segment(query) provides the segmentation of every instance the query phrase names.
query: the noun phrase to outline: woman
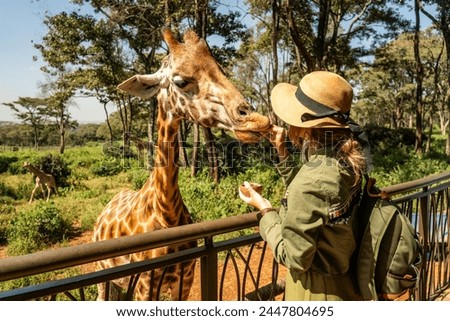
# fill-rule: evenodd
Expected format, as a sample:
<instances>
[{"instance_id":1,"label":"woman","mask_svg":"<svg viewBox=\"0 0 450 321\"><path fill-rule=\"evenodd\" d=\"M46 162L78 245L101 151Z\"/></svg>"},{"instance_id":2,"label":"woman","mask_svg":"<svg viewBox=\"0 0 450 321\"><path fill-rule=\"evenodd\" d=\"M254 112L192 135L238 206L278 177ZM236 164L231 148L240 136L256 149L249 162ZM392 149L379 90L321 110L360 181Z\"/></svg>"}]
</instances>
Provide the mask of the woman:
<instances>
[{"instance_id":1,"label":"woman","mask_svg":"<svg viewBox=\"0 0 450 321\"><path fill-rule=\"evenodd\" d=\"M240 192L240 198L260 211L260 233L272 250L276 261L288 267L285 295L285 300L358 300L358 294L349 271L351 257L356 245L352 228L352 216L361 193L361 181L366 168L366 158L364 157L365 141L357 139L361 133L360 128L349 117L353 93L352 87L345 79L331 72L319 71L306 75L301 81L299 87L284 83L276 85L270 95L274 113L289 126L287 134L292 143L300 149L300 164L296 165L293 157L289 154L285 145L285 132L283 128L275 126L265 135L273 144L278 151L280 162L277 167L287 187L279 213L271 206L270 200L265 199L252 188L248 182L244 183L249 192L249 197Z\"/></svg>"}]
</instances>

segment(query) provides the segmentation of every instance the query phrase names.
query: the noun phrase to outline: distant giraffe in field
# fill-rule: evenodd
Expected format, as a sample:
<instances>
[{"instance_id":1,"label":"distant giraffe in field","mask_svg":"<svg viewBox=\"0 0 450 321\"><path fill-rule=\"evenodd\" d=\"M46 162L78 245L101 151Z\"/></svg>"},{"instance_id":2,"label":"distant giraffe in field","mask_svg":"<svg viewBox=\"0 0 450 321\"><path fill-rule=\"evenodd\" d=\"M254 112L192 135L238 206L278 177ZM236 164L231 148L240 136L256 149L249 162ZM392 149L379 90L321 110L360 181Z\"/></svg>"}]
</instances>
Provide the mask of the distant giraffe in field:
<instances>
[{"instance_id":1,"label":"distant giraffe in field","mask_svg":"<svg viewBox=\"0 0 450 321\"><path fill-rule=\"evenodd\" d=\"M184 203L178 186L178 175L179 145L177 135L181 120L186 119L206 127L216 127L233 131L238 139L244 142L256 142L262 137L257 133L269 128L270 123L268 118L252 111L251 107L236 88L227 78L222 70L212 56L205 41L201 39L191 30L185 33L183 42L177 41L170 30L166 29L162 33L169 50L169 55L163 59L160 69L153 74L145 75L136 75L120 84L117 88L145 99L157 95L158 107L157 123L158 137L155 152L155 161L154 168L148 179L139 191L125 190L116 195L104 209L98 218L94 230L94 242L193 223L189 213ZM168 293L171 300L187 300L194 277L195 260L168 267L164 273L162 269L154 271L152 279L149 272L141 274L135 289L134 296L135 300L157 300L157 289L161 280L162 288L160 294ZM141 261L197 246L196 242L186 242L156 249L100 261L96 265L96 271L132 262ZM105 299L105 284L100 284L98 299ZM125 289L130 278L123 278L115 283Z\"/></svg>"},{"instance_id":2,"label":"distant giraffe in field","mask_svg":"<svg viewBox=\"0 0 450 321\"><path fill-rule=\"evenodd\" d=\"M25 168L36 176L35 181L35 186L32 191L29 203L32 203L36 190L39 188L41 189L44 199L45 199L46 195L44 189L44 185L48 190L46 201L48 202L52 189L57 196L57 188L55 179L53 175L44 172L31 164L25 161L23 167Z\"/></svg>"}]
</instances>

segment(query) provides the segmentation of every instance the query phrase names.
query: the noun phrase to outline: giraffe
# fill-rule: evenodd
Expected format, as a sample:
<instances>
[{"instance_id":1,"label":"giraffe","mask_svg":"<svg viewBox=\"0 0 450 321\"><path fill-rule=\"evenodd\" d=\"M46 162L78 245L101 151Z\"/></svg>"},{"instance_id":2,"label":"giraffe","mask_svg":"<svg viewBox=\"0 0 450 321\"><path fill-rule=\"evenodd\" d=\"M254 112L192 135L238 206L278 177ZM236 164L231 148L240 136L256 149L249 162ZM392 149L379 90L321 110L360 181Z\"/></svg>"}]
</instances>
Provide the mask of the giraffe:
<instances>
[{"instance_id":1,"label":"giraffe","mask_svg":"<svg viewBox=\"0 0 450 321\"><path fill-rule=\"evenodd\" d=\"M48 203L52 188L57 196L58 195L55 179L53 175L44 172L31 164L27 162L24 162L23 167L25 168L36 176L35 181L35 186L32 191L29 203L32 203L35 192L39 186L40 187L44 198L44 200L46 195L44 189L44 184L46 187L48 192L46 200Z\"/></svg>"},{"instance_id":2,"label":"giraffe","mask_svg":"<svg viewBox=\"0 0 450 321\"><path fill-rule=\"evenodd\" d=\"M179 149L177 135L181 120L186 119L206 127L215 127L233 131L237 139L246 142L260 141L260 132L271 126L268 118L252 111L250 106L239 91L227 78L222 70L212 56L205 41L197 36L194 31L188 30L184 35L183 42L177 41L170 29L163 29L163 38L168 47L169 53L163 60L161 66L153 75L136 75L121 83L118 88L130 94L144 98L157 97L157 123L158 137L156 147L154 167L143 187L137 191L125 190L114 196L104 209L96 221L93 240L97 241L193 223L189 213L184 203L178 186L178 169ZM195 260L169 267L166 271L158 270L152 272L152 279L148 273L141 274L134 291L134 300L156 300L158 284L163 284L160 294L168 291L171 300L187 300L194 277ZM148 259L197 246L196 242L188 242L96 262L96 271L124 264ZM105 285L100 283L98 300L105 299L106 294ZM130 278L124 278L114 283L125 289Z\"/></svg>"}]
</instances>

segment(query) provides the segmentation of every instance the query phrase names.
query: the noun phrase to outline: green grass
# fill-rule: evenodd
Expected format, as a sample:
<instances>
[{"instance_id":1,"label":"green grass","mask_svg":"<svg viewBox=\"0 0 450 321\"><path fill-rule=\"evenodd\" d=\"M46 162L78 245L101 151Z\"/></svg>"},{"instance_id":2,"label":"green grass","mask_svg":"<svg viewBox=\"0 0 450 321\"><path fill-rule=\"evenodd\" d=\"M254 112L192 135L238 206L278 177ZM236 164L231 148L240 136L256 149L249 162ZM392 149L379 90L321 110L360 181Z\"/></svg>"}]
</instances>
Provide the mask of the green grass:
<instances>
[{"instance_id":1,"label":"green grass","mask_svg":"<svg viewBox=\"0 0 450 321\"><path fill-rule=\"evenodd\" d=\"M70 170L67 187L59 188L59 196L52 195L51 202L63 215L65 220L72 223L74 231L78 233L91 230L98 215L113 196L124 188L139 189L148 177L148 172L140 167L136 160L120 160L114 161L103 152L102 144L73 148L68 148L61 157ZM206 169L201 170L196 177L191 177L189 169L180 168L179 183L183 198L195 221L211 220L248 212L254 210L239 199L238 186L245 180L259 182L264 186L263 195L273 202L273 206L279 206L279 201L284 192L284 187L274 167L266 164L261 164L256 160L254 165L222 177L219 185L214 184ZM379 186L386 186L416 179L450 169L449 158L444 154L445 140L444 135L434 135L433 140L433 153L426 155L416 155L410 146L388 146L384 140L383 150L375 148L374 162L376 168L370 175L376 178ZM31 174L20 169L24 161L35 162L50 153L47 151L37 152L29 150L0 153L0 158L4 172L0 174L0 242L5 243L10 221L19 213L33 210L36 203L28 204L28 200L34 185ZM37 201L43 198L37 192ZM99 170L103 166L104 170Z\"/></svg>"}]
</instances>

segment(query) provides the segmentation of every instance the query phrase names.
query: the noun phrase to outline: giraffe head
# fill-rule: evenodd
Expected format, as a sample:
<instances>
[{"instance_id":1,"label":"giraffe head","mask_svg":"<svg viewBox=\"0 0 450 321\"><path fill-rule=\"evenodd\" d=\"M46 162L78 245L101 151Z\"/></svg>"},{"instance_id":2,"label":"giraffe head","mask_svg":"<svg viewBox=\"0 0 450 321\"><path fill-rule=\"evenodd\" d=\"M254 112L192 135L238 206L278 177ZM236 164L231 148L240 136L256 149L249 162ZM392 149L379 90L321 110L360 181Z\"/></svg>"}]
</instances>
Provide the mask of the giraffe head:
<instances>
[{"instance_id":1,"label":"giraffe head","mask_svg":"<svg viewBox=\"0 0 450 321\"><path fill-rule=\"evenodd\" d=\"M166 29L163 32L163 38L169 49L169 55L165 57L159 70L153 74L145 75L136 75L121 83L118 88L131 94L144 98L149 98L157 94L159 102L163 102L164 111L169 115L166 119L184 118L206 127L217 127L233 131L238 139L247 142L257 141L262 137L256 133L266 130L270 124L268 117L256 113L235 86L228 80L223 71L212 56L205 41L201 39L191 30L186 32L184 36L184 42L178 42L170 30Z\"/></svg>"}]
</instances>

